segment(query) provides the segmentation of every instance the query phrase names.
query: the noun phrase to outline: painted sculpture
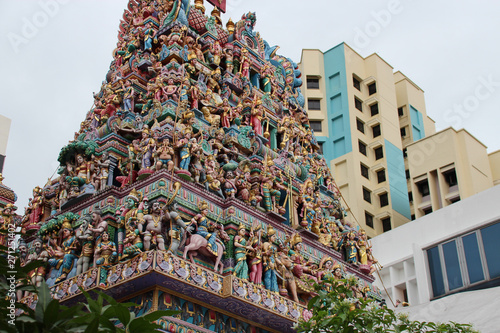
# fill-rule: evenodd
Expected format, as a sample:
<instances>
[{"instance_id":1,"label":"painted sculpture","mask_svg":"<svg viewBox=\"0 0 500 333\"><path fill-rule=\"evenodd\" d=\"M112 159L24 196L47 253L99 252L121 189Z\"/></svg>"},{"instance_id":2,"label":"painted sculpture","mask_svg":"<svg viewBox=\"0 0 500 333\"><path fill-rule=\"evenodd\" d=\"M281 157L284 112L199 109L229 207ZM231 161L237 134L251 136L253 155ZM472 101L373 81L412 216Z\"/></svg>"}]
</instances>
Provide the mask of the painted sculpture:
<instances>
[{"instance_id":1,"label":"painted sculpture","mask_svg":"<svg viewBox=\"0 0 500 333\"><path fill-rule=\"evenodd\" d=\"M100 90L94 94L95 103L73 140L60 150L58 175L42 188L36 187L22 222L23 227L38 229L37 236L25 236L26 261L40 260L45 264L32 273L32 284L39 284L44 278L64 298L73 283L86 288L96 287L111 288L154 269L217 294L223 292L223 276L231 275L235 296L296 321L301 315L299 309L312 294L312 283L348 270L369 287L377 264L365 234L346 220L346 213L340 202L340 194L311 130L300 88L300 72L293 61L276 53L278 46L270 47L255 30L256 14L249 12L236 23L229 21L224 28L218 11L205 15L202 0L196 0L193 7L188 1L130 0L120 25L114 58Z\"/></svg>"}]
</instances>

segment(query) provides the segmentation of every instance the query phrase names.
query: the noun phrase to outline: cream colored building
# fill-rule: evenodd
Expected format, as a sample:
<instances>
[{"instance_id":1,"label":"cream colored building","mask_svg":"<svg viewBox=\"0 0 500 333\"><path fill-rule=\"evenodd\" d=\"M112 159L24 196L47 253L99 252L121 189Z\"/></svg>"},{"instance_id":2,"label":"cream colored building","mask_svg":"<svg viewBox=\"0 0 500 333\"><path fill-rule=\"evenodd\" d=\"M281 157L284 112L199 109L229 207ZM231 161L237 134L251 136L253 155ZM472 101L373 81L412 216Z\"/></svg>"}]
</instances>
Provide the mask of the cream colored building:
<instances>
[{"instance_id":1,"label":"cream colored building","mask_svg":"<svg viewBox=\"0 0 500 333\"><path fill-rule=\"evenodd\" d=\"M11 121L10 119L0 115L0 173L2 173L6 152L9 134L10 131Z\"/></svg>"},{"instance_id":2,"label":"cream colored building","mask_svg":"<svg viewBox=\"0 0 500 333\"><path fill-rule=\"evenodd\" d=\"M416 218L423 216L490 188L499 183L500 173L500 151L495 152L488 155L486 146L464 129L456 130L450 127L416 142L409 144L407 148L409 173L410 174L413 212Z\"/></svg>"},{"instance_id":3,"label":"cream colored building","mask_svg":"<svg viewBox=\"0 0 500 333\"><path fill-rule=\"evenodd\" d=\"M492 172L493 181L493 185L499 185L500 183L500 150L496 150L498 151L493 152L488 155L490 163L490 167Z\"/></svg>"},{"instance_id":4,"label":"cream colored building","mask_svg":"<svg viewBox=\"0 0 500 333\"><path fill-rule=\"evenodd\" d=\"M395 72L392 66L375 53L364 58L343 42L324 53L319 50L304 49L299 67L305 80L303 92L310 121L325 156L330 165L334 177L348 206L349 218L353 223L357 221L371 237L410 221L411 213L408 196L409 186L406 179L405 168L404 148L412 142L435 132L434 123L426 114L423 90L400 72Z\"/></svg>"}]
</instances>

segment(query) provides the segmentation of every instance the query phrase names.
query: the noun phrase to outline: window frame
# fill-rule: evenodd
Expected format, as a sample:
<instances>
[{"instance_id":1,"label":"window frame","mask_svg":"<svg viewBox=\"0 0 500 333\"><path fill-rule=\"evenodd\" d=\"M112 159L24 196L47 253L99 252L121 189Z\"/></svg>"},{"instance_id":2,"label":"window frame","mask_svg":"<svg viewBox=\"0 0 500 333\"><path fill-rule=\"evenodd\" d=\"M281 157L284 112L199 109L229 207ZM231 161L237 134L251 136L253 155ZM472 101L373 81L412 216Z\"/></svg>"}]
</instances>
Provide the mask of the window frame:
<instances>
[{"instance_id":1,"label":"window frame","mask_svg":"<svg viewBox=\"0 0 500 333\"><path fill-rule=\"evenodd\" d=\"M466 232L423 249L425 253L425 263L427 271L427 276L431 298L431 300L447 296L459 292L465 291L470 289L474 290L474 287L481 284L485 284L491 281L498 279L498 277L494 277L492 278L489 270L484 243L482 230L497 224L500 224L500 220L497 220L491 223L482 226L474 230ZM447 268L443 251L443 245L447 244L454 241L456 242L456 247L459 263L460 275L462 279L462 286L451 290L449 285L448 278L449 273ZM466 251L463 239L471 235L475 235L477 248L482 271L483 279L472 283L470 277ZM443 283L444 287L444 294L435 295L432 285L433 281L431 277L431 268L429 262L429 251L435 248L438 248L440 267L443 281L437 281Z\"/></svg>"},{"instance_id":2,"label":"window frame","mask_svg":"<svg viewBox=\"0 0 500 333\"><path fill-rule=\"evenodd\" d=\"M377 174L377 178L378 184L379 184L386 181L387 179L385 169L382 169L376 172ZM381 178L380 175L382 175L383 173L383 180L379 179Z\"/></svg>"},{"instance_id":3,"label":"window frame","mask_svg":"<svg viewBox=\"0 0 500 333\"><path fill-rule=\"evenodd\" d=\"M363 112L363 104L362 100L355 96L354 97L355 108L361 112Z\"/></svg>"},{"instance_id":4,"label":"window frame","mask_svg":"<svg viewBox=\"0 0 500 333\"><path fill-rule=\"evenodd\" d=\"M364 201L365 201L371 204L372 202L371 196L372 192L373 191L371 191L365 187L363 185L362 189L363 193L363 197ZM368 196L368 200L367 198Z\"/></svg>"},{"instance_id":5,"label":"window frame","mask_svg":"<svg viewBox=\"0 0 500 333\"><path fill-rule=\"evenodd\" d=\"M363 142L360 140L358 140L358 148L359 152L365 156L367 156L367 145ZM364 152L360 150L362 145L363 147Z\"/></svg>"},{"instance_id":6,"label":"window frame","mask_svg":"<svg viewBox=\"0 0 500 333\"><path fill-rule=\"evenodd\" d=\"M378 106L378 103L374 103L370 105L370 108L371 116L374 116L380 113ZM374 112L374 107L376 107L376 112Z\"/></svg>"},{"instance_id":7,"label":"window frame","mask_svg":"<svg viewBox=\"0 0 500 333\"><path fill-rule=\"evenodd\" d=\"M359 91L361 91L361 82L362 80L358 77L354 75L353 76L353 87Z\"/></svg>"},{"instance_id":8,"label":"window frame","mask_svg":"<svg viewBox=\"0 0 500 333\"><path fill-rule=\"evenodd\" d=\"M373 138L377 138L377 137L381 136L381 126L382 125L378 124L371 127L372 131Z\"/></svg>"},{"instance_id":9,"label":"window frame","mask_svg":"<svg viewBox=\"0 0 500 333\"><path fill-rule=\"evenodd\" d=\"M309 120L309 125L311 129L315 132L322 132L322 121L320 120ZM319 129L315 129L313 125L313 123L315 124L319 124Z\"/></svg>"},{"instance_id":10,"label":"window frame","mask_svg":"<svg viewBox=\"0 0 500 333\"><path fill-rule=\"evenodd\" d=\"M306 85L307 89L313 89L315 90L320 89L319 84L319 78L317 77L311 76L307 76L306 79ZM314 81L316 84L312 84ZM315 85L317 84L317 86Z\"/></svg>"},{"instance_id":11,"label":"window frame","mask_svg":"<svg viewBox=\"0 0 500 333\"><path fill-rule=\"evenodd\" d=\"M383 146L379 146L375 148L374 147L375 159L376 160L378 160L384 158ZM380 151L381 153L379 157L377 151Z\"/></svg>"},{"instance_id":12,"label":"window frame","mask_svg":"<svg viewBox=\"0 0 500 333\"><path fill-rule=\"evenodd\" d=\"M374 229L374 225L373 223L374 219L374 215L371 214L366 211L365 212L365 225L366 225L371 228ZM368 221L367 217L370 217L370 223L368 223Z\"/></svg>"},{"instance_id":13,"label":"window frame","mask_svg":"<svg viewBox=\"0 0 500 333\"><path fill-rule=\"evenodd\" d=\"M365 178L369 180L370 179L369 176L369 168L365 165L362 163L360 163L360 167L361 175ZM365 170L365 174L364 172Z\"/></svg>"},{"instance_id":14,"label":"window frame","mask_svg":"<svg viewBox=\"0 0 500 333\"><path fill-rule=\"evenodd\" d=\"M377 89L376 82L371 82L373 83L368 84L368 92L369 96L370 96L377 93Z\"/></svg>"},{"instance_id":15,"label":"window frame","mask_svg":"<svg viewBox=\"0 0 500 333\"><path fill-rule=\"evenodd\" d=\"M356 122L357 130L362 133L365 134L365 123L363 121L358 118L356 118Z\"/></svg>"},{"instance_id":16,"label":"window frame","mask_svg":"<svg viewBox=\"0 0 500 333\"><path fill-rule=\"evenodd\" d=\"M385 192L378 195L379 199L380 207L382 208L388 206L389 206L389 199L388 194L389 193ZM385 198L383 202L382 198Z\"/></svg>"},{"instance_id":17,"label":"window frame","mask_svg":"<svg viewBox=\"0 0 500 333\"><path fill-rule=\"evenodd\" d=\"M307 110L310 111L321 111L321 99L315 98L308 98L307 103ZM316 107L315 105L313 109L310 104L311 102L315 102L319 103L317 105L318 108L314 108Z\"/></svg>"}]
</instances>

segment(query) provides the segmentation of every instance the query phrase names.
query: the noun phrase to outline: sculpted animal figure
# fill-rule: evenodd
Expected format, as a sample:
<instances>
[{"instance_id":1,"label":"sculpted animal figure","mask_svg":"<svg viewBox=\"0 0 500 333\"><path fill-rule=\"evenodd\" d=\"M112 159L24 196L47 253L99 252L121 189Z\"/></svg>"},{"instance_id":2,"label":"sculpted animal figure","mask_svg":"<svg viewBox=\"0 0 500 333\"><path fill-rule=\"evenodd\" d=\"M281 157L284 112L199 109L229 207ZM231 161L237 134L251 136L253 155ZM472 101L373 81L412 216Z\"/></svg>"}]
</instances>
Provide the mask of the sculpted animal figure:
<instances>
[{"instance_id":1,"label":"sculpted animal figure","mask_svg":"<svg viewBox=\"0 0 500 333\"><path fill-rule=\"evenodd\" d=\"M221 261L225 248L223 241L229 241L229 237L220 224L214 224L207 218L208 206L206 202L202 202L200 208L200 213L193 218L190 225L187 227L185 235L191 235L186 239L186 243L183 254L184 259L186 259L188 254L192 263L194 264L194 256L198 255L199 253L214 260L214 270L216 273L220 263L220 272L222 275L223 269ZM211 229L215 227L213 231Z\"/></svg>"}]
</instances>

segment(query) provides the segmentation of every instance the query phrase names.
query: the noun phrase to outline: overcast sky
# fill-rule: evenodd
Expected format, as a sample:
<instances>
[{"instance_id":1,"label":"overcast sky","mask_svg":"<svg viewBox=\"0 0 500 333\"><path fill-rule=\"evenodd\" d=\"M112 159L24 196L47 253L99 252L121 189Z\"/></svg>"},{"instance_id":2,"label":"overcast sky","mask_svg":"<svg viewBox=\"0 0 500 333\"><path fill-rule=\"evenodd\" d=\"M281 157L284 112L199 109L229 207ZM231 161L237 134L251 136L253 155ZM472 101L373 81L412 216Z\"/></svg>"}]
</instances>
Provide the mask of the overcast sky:
<instances>
[{"instance_id":1,"label":"overcast sky","mask_svg":"<svg viewBox=\"0 0 500 333\"><path fill-rule=\"evenodd\" d=\"M465 128L488 147L488 153L500 149L499 131L500 117L500 42L500 3L496 1L427 1L395 0L387 1L287 0L228 0L228 12L222 16L224 23L230 17L236 22L242 14L251 10L257 13L256 30L272 45L280 45L279 53L300 62L301 48L316 48L324 51L344 41L365 57L376 52L397 70L401 71L425 91L427 114L436 121L437 130L449 127ZM4 171L4 183L14 189L19 197L17 204L21 214L35 186L43 186L54 173L58 165L57 159L60 149L70 141L93 103L92 92L98 91L109 67L112 52L116 45L118 24L128 0L0 0L0 74L0 114L12 118L12 123Z\"/></svg>"}]
</instances>

